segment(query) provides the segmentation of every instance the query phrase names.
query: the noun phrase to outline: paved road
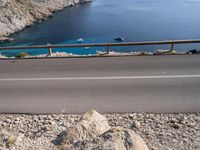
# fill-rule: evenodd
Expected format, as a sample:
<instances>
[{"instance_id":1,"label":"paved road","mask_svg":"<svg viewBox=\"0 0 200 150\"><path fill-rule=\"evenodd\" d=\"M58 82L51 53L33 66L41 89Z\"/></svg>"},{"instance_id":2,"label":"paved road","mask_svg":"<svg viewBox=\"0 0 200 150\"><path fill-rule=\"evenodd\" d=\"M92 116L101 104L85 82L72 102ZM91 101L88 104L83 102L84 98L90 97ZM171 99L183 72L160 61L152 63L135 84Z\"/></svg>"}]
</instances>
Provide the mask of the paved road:
<instances>
[{"instance_id":1,"label":"paved road","mask_svg":"<svg viewBox=\"0 0 200 150\"><path fill-rule=\"evenodd\" d=\"M19 113L58 113L62 112L67 113L81 113L93 108L101 112L200 112L200 55L186 55L184 56L159 56L125 57L120 57L80 58L56 59L38 59L18 60L14 61L10 60L0 60L0 112Z\"/></svg>"}]
</instances>

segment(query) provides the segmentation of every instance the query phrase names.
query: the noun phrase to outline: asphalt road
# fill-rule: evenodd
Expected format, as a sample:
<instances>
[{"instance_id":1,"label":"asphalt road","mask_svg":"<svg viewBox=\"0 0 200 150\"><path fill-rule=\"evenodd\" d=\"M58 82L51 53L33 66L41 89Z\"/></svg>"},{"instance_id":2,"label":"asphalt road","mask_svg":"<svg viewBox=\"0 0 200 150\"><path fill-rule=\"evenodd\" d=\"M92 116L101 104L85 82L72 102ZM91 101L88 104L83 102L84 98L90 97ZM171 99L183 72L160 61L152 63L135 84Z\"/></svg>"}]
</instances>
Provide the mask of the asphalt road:
<instances>
[{"instance_id":1,"label":"asphalt road","mask_svg":"<svg viewBox=\"0 0 200 150\"><path fill-rule=\"evenodd\" d=\"M111 113L116 112L200 112L200 55L185 55L183 56L152 56L130 57L109 57L87 58L44 59L8 60L0 60L0 112L4 113L82 113L90 109L95 109L101 112L107 112Z\"/></svg>"}]
</instances>

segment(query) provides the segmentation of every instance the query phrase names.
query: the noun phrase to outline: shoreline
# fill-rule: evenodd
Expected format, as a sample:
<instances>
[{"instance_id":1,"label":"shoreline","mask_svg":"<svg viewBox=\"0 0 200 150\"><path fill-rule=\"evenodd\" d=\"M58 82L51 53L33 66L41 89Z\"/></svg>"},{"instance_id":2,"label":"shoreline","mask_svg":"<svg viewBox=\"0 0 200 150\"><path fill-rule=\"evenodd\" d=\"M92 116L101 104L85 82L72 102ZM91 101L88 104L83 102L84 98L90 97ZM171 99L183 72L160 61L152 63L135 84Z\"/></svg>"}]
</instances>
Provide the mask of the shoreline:
<instances>
[{"instance_id":1,"label":"shoreline","mask_svg":"<svg viewBox=\"0 0 200 150\"><path fill-rule=\"evenodd\" d=\"M28 27L32 26L36 23L38 23L44 20L47 20L48 18L53 16L55 12L58 12L63 10L68 7L72 7L72 6L89 2L91 2L91 0L58 0L49 2L46 0L42 1L44 2L30 1L22 2L15 0L11 1L2 1L0 4L1 4L0 9L1 9L0 16L1 20L0 33L0 43L9 42L13 40L12 35L25 29Z\"/></svg>"},{"instance_id":2,"label":"shoreline","mask_svg":"<svg viewBox=\"0 0 200 150\"><path fill-rule=\"evenodd\" d=\"M159 49L152 52L143 51L131 52L122 52L110 51L109 53L100 51L98 51L94 54L90 54L82 55L70 53L62 52L54 52L50 54L52 55L44 54L34 55L30 55L27 53L23 51L19 53L14 56L9 57L1 54L1 51L0 54L0 59L40 59L47 58L45 59L52 58L76 58L93 57L115 57L138 56L152 56L169 55L196 55L200 54L200 51L195 49L194 50L190 50L185 52L180 52L175 50L171 51L167 50L163 50Z\"/></svg>"}]
</instances>

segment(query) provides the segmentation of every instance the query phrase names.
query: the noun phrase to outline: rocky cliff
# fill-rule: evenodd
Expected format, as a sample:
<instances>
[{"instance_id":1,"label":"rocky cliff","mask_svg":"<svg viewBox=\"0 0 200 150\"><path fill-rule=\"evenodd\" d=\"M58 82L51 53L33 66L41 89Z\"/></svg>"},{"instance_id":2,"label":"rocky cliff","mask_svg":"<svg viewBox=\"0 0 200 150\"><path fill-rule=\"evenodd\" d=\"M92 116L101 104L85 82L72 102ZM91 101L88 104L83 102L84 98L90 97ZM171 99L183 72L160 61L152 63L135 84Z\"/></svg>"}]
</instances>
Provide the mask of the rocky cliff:
<instances>
[{"instance_id":1,"label":"rocky cliff","mask_svg":"<svg viewBox=\"0 0 200 150\"><path fill-rule=\"evenodd\" d=\"M64 9L66 7L76 5L76 4L83 3L91 1L92 0L0 0L0 40L8 40L6 37L13 33L17 32L23 29L27 26L31 26L34 22L45 19L53 14L53 12Z\"/></svg>"}]
</instances>

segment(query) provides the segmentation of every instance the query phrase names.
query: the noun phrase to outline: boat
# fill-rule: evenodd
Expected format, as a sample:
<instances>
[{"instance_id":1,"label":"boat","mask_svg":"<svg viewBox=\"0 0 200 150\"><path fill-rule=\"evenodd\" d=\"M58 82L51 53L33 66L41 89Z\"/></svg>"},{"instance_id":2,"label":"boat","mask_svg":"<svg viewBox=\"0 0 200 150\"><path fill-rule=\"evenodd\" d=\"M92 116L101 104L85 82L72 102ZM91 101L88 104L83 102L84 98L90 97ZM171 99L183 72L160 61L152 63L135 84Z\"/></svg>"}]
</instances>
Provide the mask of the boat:
<instances>
[{"instance_id":1,"label":"boat","mask_svg":"<svg viewBox=\"0 0 200 150\"><path fill-rule=\"evenodd\" d=\"M117 41L121 41L121 42L125 40L123 37L119 36L114 38L116 42Z\"/></svg>"},{"instance_id":2,"label":"boat","mask_svg":"<svg viewBox=\"0 0 200 150\"><path fill-rule=\"evenodd\" d=\"M81 38L77 39L78 44L79 43L81 43L85 40Z\"/></svg>"}]
</instances>

